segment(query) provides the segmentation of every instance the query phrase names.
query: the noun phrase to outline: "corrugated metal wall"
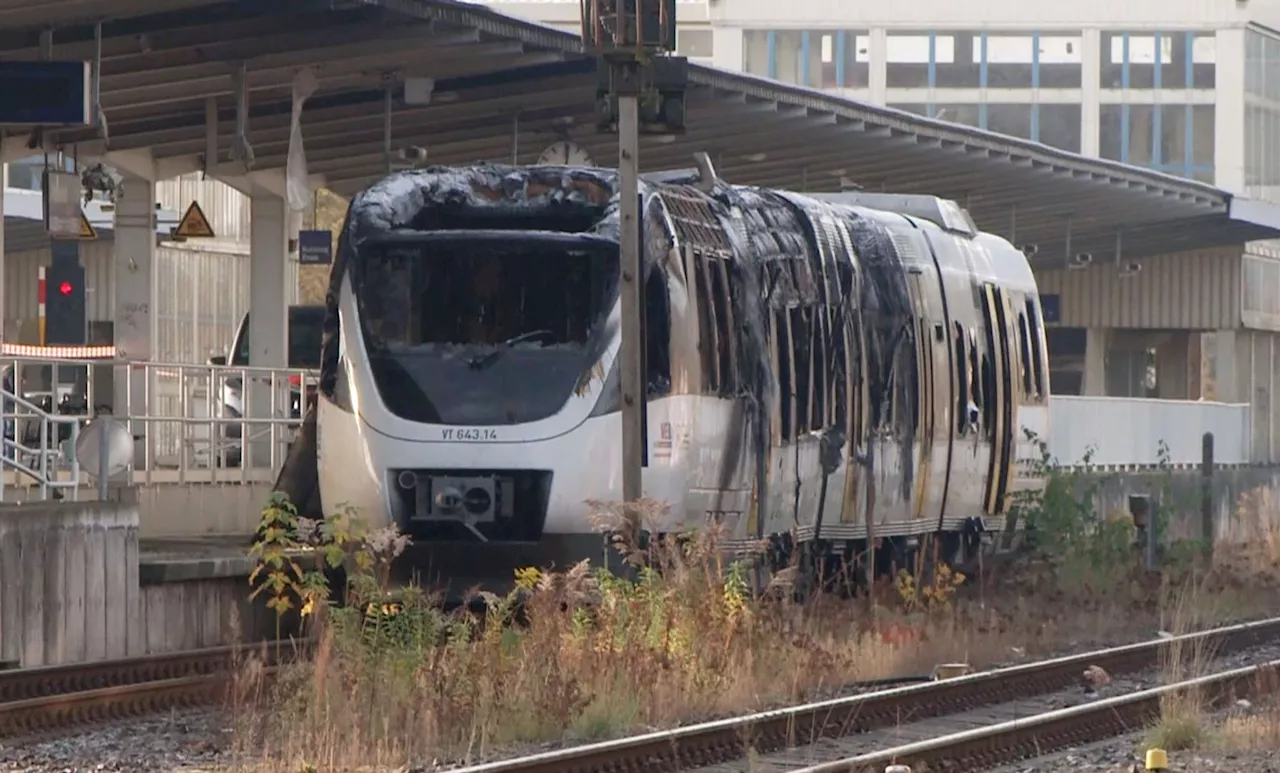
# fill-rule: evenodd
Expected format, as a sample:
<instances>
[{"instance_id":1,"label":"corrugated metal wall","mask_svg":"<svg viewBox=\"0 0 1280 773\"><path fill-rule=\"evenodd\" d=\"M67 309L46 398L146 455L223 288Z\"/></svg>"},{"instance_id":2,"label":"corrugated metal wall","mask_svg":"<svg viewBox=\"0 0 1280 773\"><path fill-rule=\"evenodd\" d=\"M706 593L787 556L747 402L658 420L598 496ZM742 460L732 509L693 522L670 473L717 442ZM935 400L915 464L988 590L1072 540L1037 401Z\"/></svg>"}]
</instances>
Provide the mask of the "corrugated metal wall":
<instances>
[{"instance_id":1,"label":"corrugated metal wall","mask_svg":"<svg viewBox=\"0 0 1280 773\"><path fill-rule=\"evenodd\" d=\"M190 243L160 247L155 252L157 337L154 359L169 362L203 362L210 354L225 351L249 303L249 256L246 250L225 249ZM19 342L33 343L38 301L37 296L38 266L49 264L49 248L7 254L5 262L6 317L17 322L13 327L24 332ZM91 321L114 319L114 243L110 241L81 242L81 260L86 269L86 317Z\"/></svg>"},{"instance_id":2,"label":"corrugated metal wall","mask_svg":"<svg viewBox=\"0 0 1280 773\"><path fill-rule=\"evenodd\" d=\"M216 240L202 240L202 246L212 245L220 249L225 247L238 248L249 241L251 224L248 197L226 184L212 180L202 180L199 172L156 183L155 188L156 197L162 208L172 210L182 215L193 201L197 201L217 236Z\"/></svg>"},{"instance_id":3,"label":"corrugated metal wall","mask_svg":"<svg viewBox=\"0 0 1280 773\"><path fill-rule=\"evenodd\" d=\"M157 289L156 297L157 335L155 359L170 362L204 362L210 354L226 352L236 327L249 305L249 282L250 260L246 252L218 251L201 246L180 245L159 248L156 253Z\"/></svg>"},{"instance_id":4,"label":"corrugated metal wall","mask_svg":"<svg viewBox=\"0 0 1280 773\"><path fill-rule=\"evenodd\" d=\"M1120 278L1114 265L1106 261L1082 270L1036 270L1040 293L1060 295L1061 326L1082 327L1213 330L1238 328L1241 320L1241 251L1231 248L1165 255L1143 260L1143 269L1137 276Z\"/></svg>"}]
</instances>

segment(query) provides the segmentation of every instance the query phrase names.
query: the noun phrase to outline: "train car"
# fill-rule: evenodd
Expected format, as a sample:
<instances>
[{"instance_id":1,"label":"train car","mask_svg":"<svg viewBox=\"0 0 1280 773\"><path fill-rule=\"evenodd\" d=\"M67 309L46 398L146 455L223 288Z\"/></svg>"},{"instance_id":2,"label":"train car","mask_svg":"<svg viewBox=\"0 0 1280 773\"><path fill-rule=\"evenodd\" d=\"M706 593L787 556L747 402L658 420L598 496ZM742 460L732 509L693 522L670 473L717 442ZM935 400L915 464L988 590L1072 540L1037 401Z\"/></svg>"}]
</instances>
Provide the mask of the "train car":
<instances>
[{"instance_id":1,"label":"train car","mask_svg":"<svg viewBox=\"0 0 1280 773\"><path fill-rule=\"evenodd\" d=\"M980 232L959 206L933 197L866 194L807 195L739 186L693 173L648 178L641 184L647 449L644 494L669 506L646 526L659 534L720 523L731 549L771 540L774 560L786 561L798 544L827 557L860 560L870 540L877 560L899 557L920 535L943 533L949 559L977 535L1004 528L1013 491L1039 484L1021 471L1036 453L1026 431L1047 435L1048 369L1042 316L1031 271L1023 254L1001 238ZM375 526L394 524L415 539L415 568L456 587L508 577L517 566L555 566L608 557L587 501L618 500L621 492L620 342L618 178L612 170L558 166L479 166L395 173L354 197L342 234L328 294L319 398L276 488L326 515L351 506Z\"/></svg>"}]
</instances>

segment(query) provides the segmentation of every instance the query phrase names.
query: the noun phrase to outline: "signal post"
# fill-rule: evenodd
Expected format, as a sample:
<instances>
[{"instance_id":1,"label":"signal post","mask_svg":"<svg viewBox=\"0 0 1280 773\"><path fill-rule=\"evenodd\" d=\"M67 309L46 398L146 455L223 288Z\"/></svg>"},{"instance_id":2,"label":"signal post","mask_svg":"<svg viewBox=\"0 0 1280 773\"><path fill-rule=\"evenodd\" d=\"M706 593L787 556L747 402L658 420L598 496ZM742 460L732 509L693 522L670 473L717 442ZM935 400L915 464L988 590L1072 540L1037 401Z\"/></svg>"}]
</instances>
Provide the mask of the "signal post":
<instances>
[{"instance_id":1,"label":"signal post","mask_svg":"<svg viewBox=\"0 0 1280 773\"><path fill-rule=\"evenodd\" d=\"M645 388L643 326L645 276L642 263L642 235L639 190L639 134L674 134L684 132L687 59L669 55L676 50L676 0L581 0L583 47L598 57L597 128L604 133L618 133L621 305L620 385L622 390L623 502L633 503L643 497L641 474L645 461ZM633 536L639 534L639 513L629 512Z\"/></svg>"}]
</instances>

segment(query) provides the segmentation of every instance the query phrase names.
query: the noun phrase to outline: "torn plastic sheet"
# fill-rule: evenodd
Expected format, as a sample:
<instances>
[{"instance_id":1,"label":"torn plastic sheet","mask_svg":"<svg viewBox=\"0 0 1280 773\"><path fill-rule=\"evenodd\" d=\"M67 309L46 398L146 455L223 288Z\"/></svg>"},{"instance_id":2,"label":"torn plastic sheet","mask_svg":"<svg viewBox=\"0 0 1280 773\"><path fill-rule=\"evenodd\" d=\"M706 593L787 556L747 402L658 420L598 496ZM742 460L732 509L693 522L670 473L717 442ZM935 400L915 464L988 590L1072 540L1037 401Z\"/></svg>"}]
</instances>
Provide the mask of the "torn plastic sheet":
<instances>
[{"instance_id":1,"label":"torn plastic sheet","mask_svg":"<svg viewBox=\"0 0 1280 773\"><path fill-rule=\"evenodd\" d=\"M318 87L318 82L311 68L307 67L297 72L292 82L292 101L291 130L286 165L286 190L288 207L295 212L301 212L309 206L312 194L306 160L300 119L305 103Z\"/></svg>"}]
</instances>

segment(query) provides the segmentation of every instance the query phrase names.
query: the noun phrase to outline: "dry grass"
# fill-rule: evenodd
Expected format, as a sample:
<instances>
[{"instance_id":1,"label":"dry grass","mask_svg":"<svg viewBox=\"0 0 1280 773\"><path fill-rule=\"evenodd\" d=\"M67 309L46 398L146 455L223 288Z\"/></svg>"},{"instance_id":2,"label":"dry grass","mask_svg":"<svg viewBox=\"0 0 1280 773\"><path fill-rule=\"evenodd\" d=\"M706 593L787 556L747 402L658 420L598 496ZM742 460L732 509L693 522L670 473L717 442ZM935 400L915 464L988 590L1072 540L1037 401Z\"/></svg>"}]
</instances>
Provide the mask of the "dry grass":
<instances>
[{"instance_id":1,"label":"dry grass","mask_svg":"<svg viewBox=\"0 0 1280 773\"><path fill-rule=\"evenodd\" d=\"M1229 717L1215 730L1215 747L1228 752L1257 751L1274 751L1280 748L1280 706L1273 703L1263 707L1251 715Z\"/></svg>"},{"instance_id":2,"label":"dry grass","mask_svg":"<svg viewBox=\"0 0 1280 773\"><path fill-rule=\"evenodd\" d=\"M404 593L398 615L361 615L368 601L381 599L379 563L403 546L388 534L362 534L356 522L336 519L320 528L302 521L299 533L347 559L355 602L340 610L315 602L316 574L284 563L281 598L294 594L310 609L309 625L322 641L314 662L288 669L268 691L252 668L243 675L234 707L240 762L282 770L343 770L366 766L393 767L436 760L473 761L556 742L590 740L796 702L863 680L926 673L938 662L965 661L981 667L1089 643L1144 636L1161 624L1167 631L1218 622L1219 610L1205 612L1201 583L1191 590L1156 589L1161 601L1137 604L1117 593L1065 607L983 584L963 588L942 572L930 587L904 581L880 590L877 604L821 596L806 604L791 602L784 571L765 594L750 593L746 565L724 561L714 531L655 546L633 581L602 574L584 563L558 574L520 573L520 590L507 598L487 597L487 613L442 612L429 596L413 588ZM617 509L602 506L601 522L617 521ZM276 507L276 518L292 518L287 507ZM1172 663L1198 662L1178 654Z\"/></svg>"},{"instance_id":3,"label":"dry grass","mask_svg":"<svg viewBox=\"0 0 1280 773\"><path fill-rule=\"evenodd\" d=\"M1205 696L1201 690L1191 689L1167 694L1161 698L1161 719L1148 730L1143 742L1144 749L1157 748L1172 752L1199 747L1204 743L1207 733ZM1202 640L1190 643L1175 641L1161 654L1161 680L1163 684L1175 684L1207 675L1212 671L1212 664L1217 654L1207 643ZM1205 627L1200 599L1205 595L1198 586L1190 585L1182 590L1169 612L1169 627L1164 629L1176 636Z\"/></svg>"}]
</instances>

